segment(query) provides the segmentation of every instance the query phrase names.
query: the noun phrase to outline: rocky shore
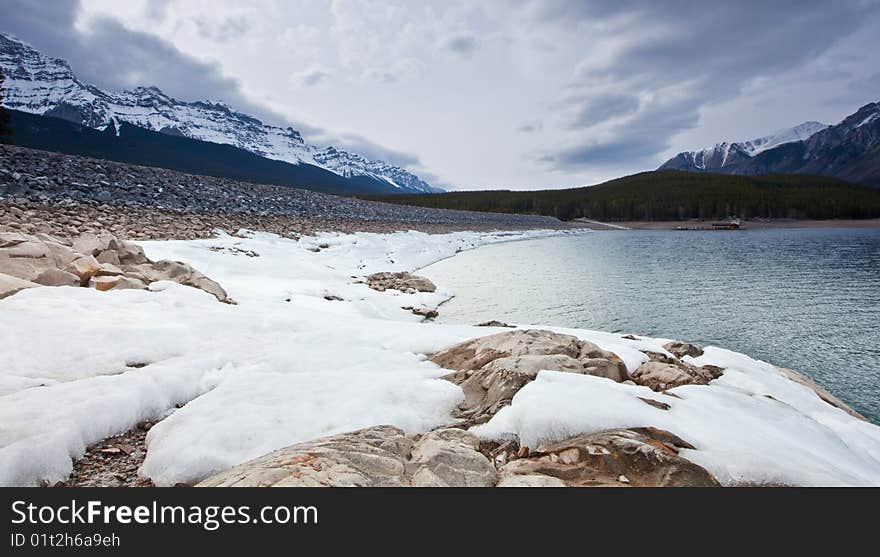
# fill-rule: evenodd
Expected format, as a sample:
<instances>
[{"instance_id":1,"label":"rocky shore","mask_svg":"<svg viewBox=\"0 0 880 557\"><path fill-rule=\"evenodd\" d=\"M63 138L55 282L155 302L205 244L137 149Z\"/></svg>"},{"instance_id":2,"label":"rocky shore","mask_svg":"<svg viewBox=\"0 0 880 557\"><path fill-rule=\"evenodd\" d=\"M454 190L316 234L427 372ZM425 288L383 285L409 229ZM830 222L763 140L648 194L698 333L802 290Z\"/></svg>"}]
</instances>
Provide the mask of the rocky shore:
<instances>
[{"instance_id":1,"label":"rocky shore","mask_svg":"<svg viewBox=\"0 0 880 557\"><path fill-rule=\"evenodd\" d=\"M267 231L290 237L324 231L355 232L389 232L409 229L435 233L463 230L565 228L571 226L550 217L442 210L402 206L328 195L287 187L246 183L227 179L193 175L157 168L131 165L0 144L0 223L5 229L30 233L41 232L64 237L74 236L84 232L108 231L120 239L189 239L210 237L217 229L233 233L241 228Z\"/></svg>"},{"instance_id":2,"label":"rocky shore","mask_svg":"<svg viewBox=\"0 0 880 557\"><path fill-rule=\"evenodd\" d=\"M880 465L871 455L880 445L878 429L829 393L799 374L723 350L674 341L591 331L516 326L493 320L471 327L430 323L451 293L410 271L485 243L578 232L448 233L453 229L560 227L553 219L409 209L292 190L275 191L262 201L260 186L0 146L0 336L8 350L0 351L0 434L0 483L7 485L112 486L443 486L518 487L784 485L870 485L880 482ZM362 234L405 228L446 234Z\"/></svg>"}]
</instances>

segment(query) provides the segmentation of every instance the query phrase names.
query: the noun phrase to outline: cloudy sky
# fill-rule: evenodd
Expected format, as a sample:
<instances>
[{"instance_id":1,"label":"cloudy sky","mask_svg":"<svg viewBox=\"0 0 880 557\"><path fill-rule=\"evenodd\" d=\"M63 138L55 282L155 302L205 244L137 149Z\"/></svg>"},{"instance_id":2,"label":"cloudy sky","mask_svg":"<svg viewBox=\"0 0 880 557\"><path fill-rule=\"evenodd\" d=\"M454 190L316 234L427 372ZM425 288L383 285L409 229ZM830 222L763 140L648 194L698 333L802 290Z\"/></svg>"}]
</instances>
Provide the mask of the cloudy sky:
<instances>
[{"instance_id":1,"label":"cloudy sky","mask_svg":"<svg viewBox=\"0 0 880 557\"><path fill-rule=\"evenodd\" d=\"M96 0L37 2L26 0L0 0L0 30L11 32L50 55L67 58L82 80L113 89L152 84L181 99L220 99L273 123L291 123L318 144L334 143L408 167L434 183L451 189L567 187L593 183L654 167L678 151L726 140L748 139L811 119L833 124L865 103L880 100L880 0L713 1L539 0L436 1L300 0Z\"/></svg>"}]
</instances>

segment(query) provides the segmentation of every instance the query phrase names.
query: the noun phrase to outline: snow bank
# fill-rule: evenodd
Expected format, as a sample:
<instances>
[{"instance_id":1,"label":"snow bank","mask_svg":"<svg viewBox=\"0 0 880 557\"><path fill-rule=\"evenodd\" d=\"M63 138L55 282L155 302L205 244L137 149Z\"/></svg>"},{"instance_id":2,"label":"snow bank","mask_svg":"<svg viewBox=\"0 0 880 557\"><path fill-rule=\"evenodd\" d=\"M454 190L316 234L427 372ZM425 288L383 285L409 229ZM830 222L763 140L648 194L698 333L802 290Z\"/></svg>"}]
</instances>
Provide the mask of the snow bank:
<instances>
[{"instance_id":1,"label":"snow bank","mask_svg":"<svg viewBox=\"0 0 880 557\"><path fill-rule=\"evenodd\" d=\"M379 271L413 269L485 243L548 235L552 232L505 234L459 233L435 236L410 232L391 234L326 234L297 241L259 233L188 242L144 242L150 258L185 260L221 283L239 305L223 305L202 291L170 283L154 283L152 291L101 292L74 288L37 288L0 301L0 429L0 485L32 485L42 479L52 482L65 478L87 445L128 429L143 420L162 417L189 402L151 430L144 472L161 485L187 482L295 442L380 423L392 423L406 429L421 430L443 423L462 395L456 386L436 378L444 373L422 355L489 330L428 325L400 306L437 306L449 296L448 292L424 293L376 292L352 279ZM325 301L327 294L343 297L344 301Z\"/></svg>"},{"instance_id":2,"label":"snow bank","mask_svg":"<svg viewBox=\"0 0 880 557\"><path fill-rule=\"evenodd\" d=\"M184 260L220 283L239 305L221 304L206 292L171 283L155 283L152 291L101 292L74 288L32 288L0 301L0 455L0 485L28 485L65 478L87 445L132 427L141 420L165 418L148 433L148 455L141 471L160 485L190 482L292 443L387 422L414 432L449 422L450 411L462 397L459 387L438 378L446 373L423 356L463 340L507 330L425 323L401 306L434 308L452 295L440 285L436 293L375 292L356 281L373 272L412 270L486 243L539 237L559 233L535 231L509 234L323 234L296 241L258 232L205 240L142 243L150 258ZM526 445L608 427L653 425L672 431L698 447L684 455L708 468L724 483L781 483L805 485L880 485L880 430L824 403L810 390L785 378L771 365L728 351L710 347L695 363L725 366L725 376L709 385L676 388L679 399L593 377L544 371L516 395L513 404L477 431L488 437L519 436ZM624 339L618 334L555 328L619 353L631 371L647 359L640 349L661 352L667 339ZM643 403L637 395L662 400L673 407L665 412Z\"/></svg>"}]
</instances>

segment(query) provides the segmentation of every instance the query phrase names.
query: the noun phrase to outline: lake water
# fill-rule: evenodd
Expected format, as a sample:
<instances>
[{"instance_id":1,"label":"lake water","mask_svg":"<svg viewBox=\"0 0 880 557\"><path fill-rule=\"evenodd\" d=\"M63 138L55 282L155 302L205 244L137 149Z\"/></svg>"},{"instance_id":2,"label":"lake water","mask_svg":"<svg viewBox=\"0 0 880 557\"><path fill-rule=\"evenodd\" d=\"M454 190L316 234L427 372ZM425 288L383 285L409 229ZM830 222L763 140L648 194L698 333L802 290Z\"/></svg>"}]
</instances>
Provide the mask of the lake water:
<instances>
[{"instance_id":1,"label":"lake water","mask_svg":"<svg viewBox=\"0 0 880 557\"><path fill-rule=\"evenodd\" d=\"M521 324L546 324L672 338L720 346L805 373L876 423L880 423L880 229L782 229L729 231L610 231L492 245L457 255L423 269L420 273L452 289L457 296L440 308L440 322L476 323L492 319Z\"/></svg>"}]
</instances>

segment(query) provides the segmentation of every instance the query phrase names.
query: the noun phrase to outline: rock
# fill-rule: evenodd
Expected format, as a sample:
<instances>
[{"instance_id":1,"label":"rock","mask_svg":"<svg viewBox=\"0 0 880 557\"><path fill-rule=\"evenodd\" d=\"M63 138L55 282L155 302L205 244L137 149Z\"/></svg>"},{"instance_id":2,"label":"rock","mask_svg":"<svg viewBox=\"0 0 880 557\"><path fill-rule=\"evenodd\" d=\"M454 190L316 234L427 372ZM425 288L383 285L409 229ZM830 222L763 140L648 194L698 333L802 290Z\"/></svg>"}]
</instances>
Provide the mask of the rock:
<instances>
[{"instance_id":1,"label":"rock","mask_svg":"<svg viewBox=\"0 0 880 557\"><path fill-rule=\"evenodd\" d=\"M623 382L630 379L625 363L616 354L611 354L611 358L588 358L581 360L584 369L584 373L595 376L608 378L616 382Z\"/></svg>"},{"instance_id":2,"label":"rock","mask_svg":"<svg viewBox=\"0 0 880 557\"><path fill-rule=\"evenodd\" d=\"M57 268L49 268L42 272L39 276L35 278L34 282L44 286L52 286L56 287L61 286L81 286L81 279L76 275Z\"/></svg>"},{"instance_id":3,"label":"rock","mask_svg":"<svg viewBox=\"0 0 880 557\"><path fill-rule=\"evenodd\" d=\"M379 426L292 445L219 473L200 482L196 487L265 487L270 486L285 487L402 487L410 484L406 472L406 465L413 443L401 430L392 426Z\"/></svg>"},{"instance_id":4,"label":"rock","mask_svg":"<svg viewBox=\"0 0 880 557\"><path fill-rule=\"evenodd\" d=\"M377 426L352 432L301 443L279 450L219 473L200 482L197 487L262 487L266 486L327 487L488 487L496 484L496 469L489 459L479 451L480 443L476 437L464 430L452 428L437 430L424 434L415 442L401 430L392 426Z\"/></svg>"},{"instance_id":5,"label":"rock","mask_svg":"<svg viewBox=\"0 0 880 557\"><path fill-rule=\"evenodd\" d=\"M382 291L392 289L404 292L411 289L420 292L436 292L436 287L429 279L405 272L380 272L368 276L366 282L370 288L378 291Z\"/></svg>"},{"instance_id":6,"label":"rock","mask_svg":"<svg viewBox=\"0 0 880 557\"><path fill-rule=\"evenodd\" d=\"M454 410L453 415L470 425L484 423L510 402L513 396L542 370L546 370L596 375L618 381L629 380L625 364L617 355L603 350L594 344L582 342L575 337L541 330L515 330L478 338L455 345L432 355L431 360L444 368L457 370L443 378L461 386L466 399ZM581 356L606 356L577 359Z\"/></svg>"},{"instance_id":7,"label":"rock","mask_svg":"<svg viewBox=\"0 0 880 557\"><path fill-rule=\"evenodd\" d=\"M146 263L124 268L126 275L149 283L164 280L171 281L203 290L215 296L219 301L229 303L230 299L223 288L217 283L185 263L176 261L163 260L153 263Z\"/></svg>"},{"instance_id":8,"label":"rock","mask_svg":"<svg viewBox=\"0 0 880 557\"><path fill-rule=\"evenodd\" d=\"M115 276L124 275L124 271L115 265L108 263L100 263L99 269L96 275L99 276Z\"/></svg>"},{"instance_id":9,"label":"rock","mask_svg":"<svg viewBox=\"0 0 880 557\"><path fill-rule=\"evenodd\" d=\"M492 320L477 324L476 326L483 327L495 327L514 328L514 326L497 320Z\"/></svg>"},{"instance_id":10,"label":"rock","mask_svg":"<svg viewBox=\"0 0 880 557\"><path fill-rule=\"evenodd\" d=\"M647 386L655 391L662 391L682 385L694 383L694 378L679 367L673 364L649 361L643 364L631 374L632 380L639 385Z\"/></svg>"},{"instance_id":11,"label":"rock","mask_svg":"<svg viewBox=\"0 0 880 557\"><path fill-rule=\"evenodd\" d=\"M534 378L540 370L564 371L584 374L584 366L580 361L563 354L538 355L532 354L526 354L521 356L514 356L496 359L483 366L482 371L522 374Z\"/></svg>"},{"instance_id":12,"label":"rock","mask_svg":"<svg viewBox=\"0 0 880 557\"><path fill-rule=\"evenodd\" d=\"M485 423L499 410L510 403L514 395L524 386L533 380L540 371L545 369L565 372L584 373L582 364L573 358L563 354L539 355L525 354L525 355L500 358L491 361L479 370L473 371L466 370L447 375L443 378L460 385L465 396L465 400L457 406L453 413L456 418L467 420L469 424Z\"/></svg>"},{"instance_id":13,"label":"rock","mask_svg":"<svg viewBox=\"0 0 880 557\"><path fill-rule=\"evenodd\" d=\"M651 399L643 397L636 397L640 400L653 407L663 410L668 410L672 407L669 404Z\"/></svg>"},{"instance_id":14,"label":"rock","mask_svg":"<svg viewBox=\"0 0 880 557\"><path fill-rule=\"evenodd\" d=\"M103 251L108 249L110 242L114 237L106 233L102 233L100 236L93 233L84 233L73 240L72 249L76 252L85 255L95 256Z\"/></svg>"},{"instance_id":15,"label":"rock","mask_svg":"<svg viewBox=\"0 0 880 557\"><path fill-rule=\"evenodd\" d=\"M414 446L411 457L412 465L418 467L412 476L411 485L415 487L490 487L496 484L496 469L490 460L479 451L480 443L475 436L461 429L450 428L430 432L422 436Z\"/></svg>"},{"instance_id":16,"label":"rock","mask_svg":"<svg viewBox=\"0 0 880 557\"><path fill-rule=\"evenodd\" d=\"M511 461L500 469L504 485L535 482L550 483L543 479L518 480L517 477L549 477L557 479L567 486L619 486L625 484L637 486L715 487L720 485L708 471L678 454L680 448L693 448L690 444L669 432L653 428L628 428L575 436L561 441L541 446L527 457ZM629 481L620 481L623 476Z\"/></svg>"},{"instance_id":17,"label":"rock","mask_svg":"<svg viewBox=\"0 0 880 557\"><path fill-rule=\"evenodd\" d=\"M0 273L0 299L2 299L13 295L22 290L40 286L39 284L32 282L20 279L16 277Z\"/></svg>"},{"instance_id":18,"label":"rock","mask_svg":"<svg viewBox=\"0 0 880 557\"><path fill-rule=\"evenodd\" d=\"M113 276L96 276L89 281L89 286L101 291L107 291L119 285L119 283L126 278L120 275Z\"/></svg>"},{"instance_id":19,"label":"rock","mask_svg":"<svg viewBox=\"0 0 880 557\"><path fill-rule=\"evenodd\" d=\"M74 274L80 278L80 284L84 286L88 285L90 279L96 275L100 269L100 265L94 257L89 255L78 258L71 262L64 270L73 274Z\"/></svg>"},{"instance_id":20,"label":"rock","mask_svg":"<svg viewBox=\"0 0 880 557\"><path fill-rule=\"evenodd\" d=\"M444 368L458 370L476 370L495 359L513 356L532 355L546 355L559 354L577 358L580 351L580 341L575 337L542 330L516 330L477 338L458 344L436 353L431 357L432 361Z\"/></svg>"},{"instance_id":21,"label":"rock","mask_svg":"<svg viewBox=\"0 0 880 557\"><path fill-rule=\"evenodd\" d=\"M101 263L111 264L118 267L122 264L120 260L117 252L113 250L104 250L96 256L96 260Z\"/></svg>"},{"instance_id":22,"label":"rock","mask_svg":"<svg viewBox=\"0 0 880 557\"><path fill-rule=\"evenodd\" d=\"M426 319L433 319L439 316L439 312L437 310L428 308L411 308L411 312L415 315L423 317Z\"/></svg>"},{"instance_id":23,"label":"rock","mask_svg":"<svg viewBox=\"0 0 880 557\"><path fill-rule=\"evenodd\" d=\"M0 232L0 249L9 248L28 241L27 236L23 234L15 232Z\"/></svg>"},{"instance_id":24,"label":"rock","mask_svg":"<svg viewBox=\"0 0 880 557\"><path fill-rule=\"evenodd\" d=\"M114 251L121 265L136 265L150 262L141 247L131 242L127 242L117 239L112 239L108 245L108 249Z\"/></svg>"},{"instance_id":25,"label":"rock","mask_svg":"<svg viewBox=\"0 0 880 557\"><path fill-rule=\"evenodd\" d=\"M559 487L567 487L567 484L562 480L558 478L541 474L513 474L513 475L504 475L495 487L516 487L520 488L535 487L543 488L550 487L558 488Z\"/></svg>"},{"instance_id":26,"label":"rock","mask_svg":"<svg viewBox=\"0 0 880 557\"><path fill-rule=\"evenodd\" d=\"M705 352L698 346L690 343L675 341L667 343L663 346L665 349L679 358L686 356L696 357L700 356Z\"/></svg>"}]
</instances>

